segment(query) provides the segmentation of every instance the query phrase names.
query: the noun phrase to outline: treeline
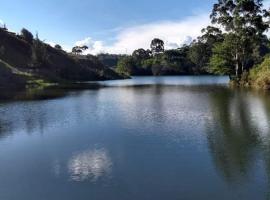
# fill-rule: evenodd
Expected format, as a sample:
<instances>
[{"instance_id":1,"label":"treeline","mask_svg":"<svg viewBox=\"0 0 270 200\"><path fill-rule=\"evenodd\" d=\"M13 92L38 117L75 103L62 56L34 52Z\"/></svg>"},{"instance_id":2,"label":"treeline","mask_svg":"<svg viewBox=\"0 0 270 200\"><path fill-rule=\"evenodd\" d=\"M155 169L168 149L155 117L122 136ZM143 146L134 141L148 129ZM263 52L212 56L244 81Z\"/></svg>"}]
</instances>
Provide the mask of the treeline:
<instances>
[{"instance_id":1,"label":"treeline","mask_svg":"<svg viewBox=\"0 0 270 200\"><path fill-rule=\"evenodd\" d=\"M262 0L219 0L213 7L210 17L212 25L207 27L202 30L202 35L195 40L190 45L185 45L181 48L172 50L164 50L164 42L159 39L154 39L151 44L149 50L139 49L134 51L132 55L121 59L118 63L117 68L118 72L130 75L150 75L185 74L203 74L207 73L221 75L229 75L231 79L238 83L248 84L259 74L258 70L263 67L257 67L266 59L270 51L269 44L269 40L265 34L269 29L269 23L270 11L264 8ZM253 79L250 75L252 71Z\"/></svg>"},{"instance_id":2,"label":"treeline","mask_svg":"<svg viewBox=\"0 0 270 200\"><path fill-rule=\"evenodd\" d=\"M141 49L135 50L131 56L127 56L120 59L118 63L116 68L117 72L122 73L129 75L153 75L157 76L161 75L198 74L207 73L202 67L197 67L192 61L192 53L189 46L184 46L181 48L173 50L164 50L164 42L159 39L154 39L151 43L151 50L147 50Z\"/></svg>"}]
</instances>

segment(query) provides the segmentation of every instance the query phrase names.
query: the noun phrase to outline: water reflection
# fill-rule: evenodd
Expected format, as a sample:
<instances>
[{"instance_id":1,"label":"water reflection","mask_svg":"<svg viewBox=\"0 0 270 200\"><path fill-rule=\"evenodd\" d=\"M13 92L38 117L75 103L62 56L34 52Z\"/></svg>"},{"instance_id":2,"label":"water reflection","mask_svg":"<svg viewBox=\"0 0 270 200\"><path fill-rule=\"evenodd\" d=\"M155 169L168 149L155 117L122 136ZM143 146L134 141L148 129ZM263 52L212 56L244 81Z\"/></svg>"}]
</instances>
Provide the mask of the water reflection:
<instances>
[{"instance_id":1,"label":"water reflection","mask_svg":"<svg viewBox=\"0 0 270 200\"><path fill-rule=\"evenodd\" d=\"M68 163L68 168L70 175L71 180L76 181L81 181L90 180L94 182L98 180L100 178L104 176L108 176L111 172L112 162L106 150L104 149L96 149L94 150L88 150L77 154L73 156L72 157Z\"/></svg>"},{"instance_id":2,"label":"water reflection","mask_svg":"<svg viewBox=\"0 0 270 200\"><path fill-rule=\"evenodd\" d=\"M133 87L140 86L159 85L166 86L164 85L177 86L189 86L194 85L192 86L199 85L226 85L229 81L229 77L225 76L181 76L181 78L178 77L180 76L166 76L156 77L148 76L150 77L144 76L140 77L134 77L131 79L125 80L101 81L100 84L105 86L124 87L132 86Z\"/></svg>"},{"instance_id":3,"label":"water reflection","mask_svg":"<svg viewBox=\"0 0 270 200\"><path fill-rule=\"evenodd\" d=\"M0 194L6 194L7 199L14 194L18 197L25 195L25 199L34 199L47 193L52 195L52 199L75 199L79 196L88 199L176 199L180 196L185 199L263 199L270 188L270 105L269 96L249 91L231 90L221 85L206 86L196 85L172 85L167 81L157 79L157 84L152 84L141 86L108 87L96 90L77 92L56 100L3 103L0 107L0 179ZM32 195L36 198L26 198ZM13 137L6 137L9 133ZM149 82L156 83L153 79ZM40 186L37 182L43 182ZM23 185L28 186L22 189Z\"/></svg>"},{"instance_id":4,"label":"water reflection","mask_svg":"<svg viewBox=\"0 0 270 200\"><path fill-rule=\"evenodd\" d=\"M217 169L228 182L236 182L243 181L250 177L256 177L255 173L258 173L260 167L260 151L263 150L262 154L267 154L267 152L263 152L268 148L262 148L269 139L269 116L267 117L266 113L270 114L269 105L269 101L264 101L267 97L250 92L242 91L223 90L218 92L212 93L210 96L210 101L212 117L207 124L207 135L210 151ZM266 145L270 145L268 141ZM268 123L261 123L263 122L268 122ZM266 173L270 176L270 173Z\"/></svg>"}]
</instances>

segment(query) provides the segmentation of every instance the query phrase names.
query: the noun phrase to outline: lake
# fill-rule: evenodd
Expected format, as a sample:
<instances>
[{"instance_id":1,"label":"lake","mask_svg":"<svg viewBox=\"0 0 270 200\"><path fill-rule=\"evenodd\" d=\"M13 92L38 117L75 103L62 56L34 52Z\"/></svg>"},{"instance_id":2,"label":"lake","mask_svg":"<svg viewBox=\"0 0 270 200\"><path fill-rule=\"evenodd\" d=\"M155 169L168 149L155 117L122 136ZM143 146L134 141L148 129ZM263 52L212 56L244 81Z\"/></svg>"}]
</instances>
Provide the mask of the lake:
<instances>
[{"instance_id":1,"label":"lake","mask_svg":"<svg viewBox=\"0 0 270 200\"><path fill-rule=\"evenodd\" d=\"M7 200L111 200L196 200L200 199L239 200L265 200L270 198L270 93L228 88L228 77L201 76L195 77L185 76L175 77L135 77L129 80L98 82L102 87L90 90L70 91L56 98L50 98L4 101L0 101L0 200Z\"/></svg>"}]
</instances>

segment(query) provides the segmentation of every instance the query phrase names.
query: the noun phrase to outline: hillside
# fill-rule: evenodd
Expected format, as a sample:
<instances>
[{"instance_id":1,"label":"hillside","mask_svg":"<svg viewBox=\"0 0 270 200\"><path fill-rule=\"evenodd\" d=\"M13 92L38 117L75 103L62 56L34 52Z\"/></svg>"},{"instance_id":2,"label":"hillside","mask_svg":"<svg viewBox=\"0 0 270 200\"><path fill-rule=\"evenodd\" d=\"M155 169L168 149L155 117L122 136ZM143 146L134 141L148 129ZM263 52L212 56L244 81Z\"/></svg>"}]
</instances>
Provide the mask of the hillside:
<instances>
[{"instance_id":1,"label":"hillside","mask_svg":"<svg viewBox=\"0 0 270 200\"><path fill-rule=\"evenodd\" d=\"M28 41L21 36L10 32L4 29L0 29L0 87L5 88L24 88L29 84L36 80L43 80L40 82L57 83L66 83L88 81L120 79L122 77L112 70L107 68L94 56L82 56L70 54L60 49L54 48L36 38L31 41Z\"/></svg>"}]
</instances>

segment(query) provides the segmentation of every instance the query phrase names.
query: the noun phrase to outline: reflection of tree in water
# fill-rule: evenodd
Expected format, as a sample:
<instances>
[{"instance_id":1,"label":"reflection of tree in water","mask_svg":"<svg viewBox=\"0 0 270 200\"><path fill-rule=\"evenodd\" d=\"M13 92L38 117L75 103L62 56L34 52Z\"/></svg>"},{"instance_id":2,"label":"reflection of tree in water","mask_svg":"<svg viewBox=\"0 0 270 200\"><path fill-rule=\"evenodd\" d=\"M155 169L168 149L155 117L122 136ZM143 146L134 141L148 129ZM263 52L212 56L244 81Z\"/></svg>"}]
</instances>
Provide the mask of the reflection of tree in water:
<instances>
[{"instance_id":1,"label":"reflection of tree in water","mask_svg":"<svg viewBox=\"0 0 270 200\"><path fill-rule=\"evenodd\" d=\"M40 101L42 100L34 101L10 101L0 104L0 139L5 137L9 135L15 134L19 131L29 134L38 133L43 134L48 128L57 126L62 127L63 124L67 124L73 121L74 117L77 119L81 117L79 115L82 110L87 110L86 108L82 108L83 104L79 101L76 101L76 103L72 103L72 101L65 100L60 98L54 101ZM80 91L75 95L83 95ZM76 109L73 108L76 107Z\"/></svg>"},{"instance_id":2,"label":"reflection of tree in water","mask_svg":"<svg viewBox=\"0 0 270 200\"><path fill-rule=\"evenodd\" d=\"M261 142L262 142L263 155L265 166L266 173L268 180L268 186L267 199L270 199L270 130L269 126L267 127L263 127L267 129L267 134L265 138L263 138ZM264 105L263 109L265 113L266 119L269 125L270 121L270 95L268 92L263 95L260 94L260 98L262 101L263 107Z\"/></svg>"},{"instance_id":3,"label":"reflection of tree in water","mask_svg":"<svg viewBox=\"0 0 270 200\"><path fill-rule=\"evenodd\" d=\"M233 91L226 89L220 91L213 93L210 95L212 110L213 117L211 121L209 121L208 128L208 135L209 147L212 154L218 170L221 172L228 181L235 181L246 176L251 164L254 160L252 157L252 151L258 143L258 137L255 133L255 128L254 124L251 120L247 107L247 102L241 91Z\"/></svg>"}]
</instances>

